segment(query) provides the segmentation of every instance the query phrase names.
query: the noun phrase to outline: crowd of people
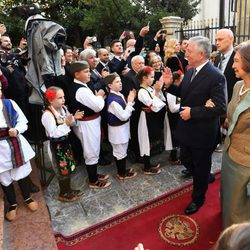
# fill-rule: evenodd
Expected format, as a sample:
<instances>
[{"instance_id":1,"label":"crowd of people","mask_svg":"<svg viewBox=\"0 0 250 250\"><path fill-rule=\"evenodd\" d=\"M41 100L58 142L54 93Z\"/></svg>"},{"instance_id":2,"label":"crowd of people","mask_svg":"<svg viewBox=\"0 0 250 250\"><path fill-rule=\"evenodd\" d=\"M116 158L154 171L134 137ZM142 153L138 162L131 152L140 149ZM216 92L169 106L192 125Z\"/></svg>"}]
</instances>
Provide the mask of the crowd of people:
<instances>
[{"instance_id":1,"label":"crowd of people","mask_svg":"<svg viewBox=\"0 0 250 250\"><path fill-rule=\"evenodd\" d=\"M250 220L250 150L249 146L250 88L250 42L246 41L233 48L234 36L230 29L222 29L217 32L216 43L218 52L215 61L211 61L212 45L208 38L201 36L192 37L179 42L176 38L168 39L164 30L158 30L150 46L150 50L145 53L144 40L149 31L149 26L144 26L135 40L134 33L123 33L119 39L113 40L109 46L101 48L96 51L93 45L93 37L86 37L81 53L77 48L66 45L61 49L60 74L46 80L44 95L45 109L38 120L45 130L44 135L50 143L50 151L54 169L60 185L59 200L65 202L75 201L83 194L83 190L73 190L70 185L70 175L74 171L77 161L84 160L88 177L88 188L101 189L111 186L108 174L98 174L98 164L109 164L110 160L105 158L105 153L102 147L103 140L110 143L117 168L117 179L124 180L135 178L138 174L134 169L126 166L128 152L133 154L135 162L143 163L143 174L148 175L156 175L161 173L160 164L151 163L152 148L164 145L164 149L170 151L170 163L175 164L182 164L185 168L182 172L184 176L193 176L193 190L191 201L184 211L187 215L195 213L205 204L207 185L215 180L211 172L212 154L220 145L225 144L222 163L221 184L221 200L224 229L232 224ZM4 98L0 105L5 107L0 115L0 144L7 153L0 161L0 182L10 205L6 217L10 221L15 219L17 206L13 189L13 182L18 181L26 204L33 212L38 208L37 203L30 197L31 185L28 176L31 170L29 161L34 154L25 137L29 138L29 133L21 135L27 128L26 115L29 121L29 96L32 91L25 80L27 60L23 57L27 44L23 37L18 48L13 54L11 39L7 34L5 26L0 26L1 39L0 44L1 61L0 70L1 91ZM226 138L222 131L227 130Z\"/></svg>"}]
</instances>

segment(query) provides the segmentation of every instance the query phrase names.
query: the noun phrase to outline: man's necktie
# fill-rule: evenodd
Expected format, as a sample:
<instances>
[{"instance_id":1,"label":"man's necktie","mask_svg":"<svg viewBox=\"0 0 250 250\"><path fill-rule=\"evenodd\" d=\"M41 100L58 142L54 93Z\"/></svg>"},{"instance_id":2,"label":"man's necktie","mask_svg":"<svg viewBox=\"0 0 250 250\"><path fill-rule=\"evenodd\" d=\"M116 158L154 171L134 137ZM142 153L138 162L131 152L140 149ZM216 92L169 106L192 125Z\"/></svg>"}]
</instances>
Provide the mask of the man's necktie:
<instances>
[{"instance_id":1,"label":"man's necktie","mask_svg":"<svg viewBox=\"0 0 250 250\"><path fill-rule=\"evenodd\" d=\"M95 69L92 71L100 78L102 78L102 75Z\"/></svg>"},{"instance_id":2,"label":"man's necktie","mask_svg":"<svg viewBox=\"0 0 250 250\"><path fill-rule=\"evenodd\" d=\"M218 67L221 71L222 67L222 63L225 58L224 54L221 54L220 57L220 62Z\"/></svg>"},{"instance_id":3,"label":"man's necktie","mask_svg":"<svg viewBox=\"0 0 250 250\"><path fill-rule=\"evenodd\" d=\"M110 70L108 64L106 64L104 68L110 73Z\"/></svg>"},{"instance_id":4,"label":"man's necktie","mask_svg":"<svg viewBox=\"0 0 250 250\"><path fill-rule=\"evenodd\" d=\"M196 75L197 71L194 67L193 71L190 81L191 83Z\"/></svg>"}]
</instances>

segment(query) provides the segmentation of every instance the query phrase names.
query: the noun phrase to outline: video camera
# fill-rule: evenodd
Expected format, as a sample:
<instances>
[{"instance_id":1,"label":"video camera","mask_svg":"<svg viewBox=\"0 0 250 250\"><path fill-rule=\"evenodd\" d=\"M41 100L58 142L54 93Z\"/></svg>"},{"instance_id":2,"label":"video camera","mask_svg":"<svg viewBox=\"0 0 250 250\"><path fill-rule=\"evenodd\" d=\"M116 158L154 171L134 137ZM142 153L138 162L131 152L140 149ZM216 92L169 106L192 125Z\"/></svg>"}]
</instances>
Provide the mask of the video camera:
<instances>
[{"instance_id":1,"label":"video camera","mask_svg":"<svg viewBox=\"0 0 250 250\"><path fill-rule=\"evenodd\" d=\"M4 51L0 51L0 64L5 67L10 65L13 66L19 67L20 65L21 60L22 62L22 55L21 55L17 53L8 53Z\"/></svg>"},{"instance_id":2,"label":"video camera","mask_svg":"<svg viewBox=\"0 0 250 250\"><path fill-rule=\"evenodd\" d=\"M14 15L18 16L24 19L30 18L29 17L37 14L41 14L41 11L39 5L37 3L33 3L29 5L18 6L12 9L11 14Z\"/></svg>"}]
</instances>

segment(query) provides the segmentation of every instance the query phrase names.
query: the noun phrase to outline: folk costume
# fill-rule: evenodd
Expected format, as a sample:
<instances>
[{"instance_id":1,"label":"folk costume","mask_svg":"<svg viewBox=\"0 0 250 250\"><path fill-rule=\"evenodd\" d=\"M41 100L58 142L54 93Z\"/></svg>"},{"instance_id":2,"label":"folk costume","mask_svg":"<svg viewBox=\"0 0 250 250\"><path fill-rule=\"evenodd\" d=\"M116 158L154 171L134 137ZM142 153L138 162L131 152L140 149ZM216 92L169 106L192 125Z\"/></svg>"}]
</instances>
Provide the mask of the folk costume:
<instances>
[{"instance_id":1,"label":"folk costume","mask_svg":"<svg viewBox=\"0 0 250 250\"><path fill-rule=\"evenodd\" d=\"M31 166L30 161L35 155L35 153L26 139L21 134L27 130L27 125L28 121L22 111L16 103L15 101L8 99L2 99L0 102L0 146L1 150L0 165L0 182L2 187L10 206L8 211L6 214L6 219L11 220L15 219L16 215L16 211L17 205L16 196L13 184L13 181L18 181L22 196L25 201L27 206L34 212L37 208L37 203L31 199L30 192L30 181L28 177L32 170ZM11 128L17 129L18 133L16 137L9 137L9 129Z\"/></svg>"},{"instance_id":2,"label":"folk costume","mask_svg":"<svg viewBox=\"0 0 250 250\"><path fill-rule=\"evenodd\" d=\"M55 110L52 106L48 106L43 114L41 119L42 123L45 128L47 136L49 140L49 145L48 151L52 160L53 164L54 171L59 181L60 194L58 199L62 201L70 201L75 200L75 195L79 196L82 192L78 190L72 190L70 186L70 174L74 171L75 167L75 162L69 137L69 133L71 132L70 126L66 125L66 117L70 114L66 107L67 106L63 106L59 112ZM74 119L71 125L75 124Z\"/></svg>"},{"instance_id":3,"label":"folk costume","mask_svg":"<svg viewBox=\"0 0 250 250\"><path fill-rule=\"evenodd\" d=\"M100 112L104 107L105 102L103 97L98 95L96 96L93 89L91 89L87 83L74 78L74 82L73 82L69 91L70 100L69 107L70 112L74 113L78 110L84 111L84 116L82 119L78 119L77 124L73 129L76 135L80 139L83 150L83 156L84 158L89 180L89 188L99 189L108 187L111 183L105 180L110 176L106 175L102 175L97 173L97 166L99 158L100 151L101 133L101 121ZM72 64L70 70L73 77L75 77L75 73L81 71L85 69L89 69L88 63L84 61L79 61Z\"/></svg>"},{"instance_id":4,"label":"folk costume","mask_svg":"<svg viewBox=\"0 0 250 250\"><path fill-rule=\"evenodd\" d=\"M157 127L159 126L159 120L158 122L159 117L157 114L165 105L165 98L161 92L159 97L156 96L152 87L148 86L147 88L141 87L138 93L138 99L141 107L141 111L139 120L138 129L138 138L140 149L140 154L144 159L144 174L145 170L149 170L153 167L150 163L150 156L151 142L154 141L159 140L160 136L161 136L160 131Z\"/></svg>"},{"instance_id":5,"label":"folk costume","mask_svg":"<svg viewBox=\"0 0 250 250\"><path fill-rule=\"evenodd\" d=\"M131 178L135 176L131 169L126 170L126 160L127 154L128 144L130 137L130 123L129 119L132 114L134 110L133 105L135 104L130 102L126 103L124 96L120 92L116 92L111 89L106 101L108 118L108 132L109 140L112 146L113 150L113 156L115 157L118 173L118 178L122 179L123 178Z\"/></svg>"},{"instance_id":6,"label":"folk costume","mask_svg":"<svg viewBox=\"0 0 250 250\"><path fill-rule=\"evenodd\" d=\"M13 182L23 178L29 175L31 171L31 166L29 161L36 155L28 142L21 134L22 133L27 130L27 124L28 122L22 111L14 101L9 99L2 99L0 102L0 146L1 150L0 165L0 181L2 185L7 186ZM15 128L19 132L17 138L10 138L8 134L9 128Z\"/></svg>"}]
</instances>

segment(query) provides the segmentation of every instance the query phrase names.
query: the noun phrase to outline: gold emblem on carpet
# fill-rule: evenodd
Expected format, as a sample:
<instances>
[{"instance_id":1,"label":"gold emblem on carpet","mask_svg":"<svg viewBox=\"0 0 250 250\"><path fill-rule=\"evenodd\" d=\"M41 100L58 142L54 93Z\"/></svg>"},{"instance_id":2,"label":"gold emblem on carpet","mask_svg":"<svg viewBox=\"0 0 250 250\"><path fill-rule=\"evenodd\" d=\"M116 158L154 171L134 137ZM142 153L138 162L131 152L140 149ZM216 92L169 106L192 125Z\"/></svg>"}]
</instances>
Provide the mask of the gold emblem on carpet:
<instances>
[{"instance_id":1,"label":"gold emblem on carpet","mask_svg":"<svg viewBox=\"0 0 250 250\"><path fill-rule=\"evenodd\" d=\"M187 246L194 243L197 239L199 234L199 227L196 221L192 218L188 216L184 215L173 214L162 219L159 226L159 232L162 239L172 245L177 246Z\"/></svg>"}]
</instances>

